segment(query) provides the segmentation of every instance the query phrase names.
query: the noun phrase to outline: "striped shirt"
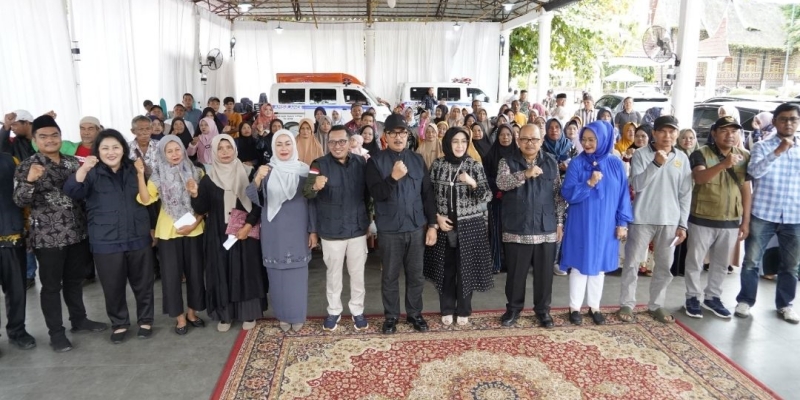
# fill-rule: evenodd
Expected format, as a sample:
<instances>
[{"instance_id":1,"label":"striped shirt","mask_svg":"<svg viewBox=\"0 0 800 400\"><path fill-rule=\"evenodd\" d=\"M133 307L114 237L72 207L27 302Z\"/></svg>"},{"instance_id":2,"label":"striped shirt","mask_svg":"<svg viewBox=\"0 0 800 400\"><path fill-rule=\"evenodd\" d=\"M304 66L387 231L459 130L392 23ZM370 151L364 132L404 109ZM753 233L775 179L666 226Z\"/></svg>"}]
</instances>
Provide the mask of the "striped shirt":
<instances>
[{"instance_id":1,"label":"striped shirt","mask_svg":"<svg viewBox=\"0 0 800 400\"><path fill-rule=\"evenodd\" d=\"M748 168L748 173L753 179L754 188L751 214L756 217L773 223L790 224L800 224L800 160L800 148L797 136L794 137L794 145L788 150L779 156L774 155L774 151L780 143L781 139L777 134L772 137L754 144L751 153L751 158Z\"/></svg>"},{"instance_id":2,"label":"striped shirt","mask_svg":"<svg viewBox=\"0 0 800 400\"><path fill-rule=\"evenodd\" d=\"M577 110L574 115L581 118L584 127L590 123L595 121L597 112L593 109L589 110L584 109L586 108L582 108Z\"/></svg>"}]
</instances>

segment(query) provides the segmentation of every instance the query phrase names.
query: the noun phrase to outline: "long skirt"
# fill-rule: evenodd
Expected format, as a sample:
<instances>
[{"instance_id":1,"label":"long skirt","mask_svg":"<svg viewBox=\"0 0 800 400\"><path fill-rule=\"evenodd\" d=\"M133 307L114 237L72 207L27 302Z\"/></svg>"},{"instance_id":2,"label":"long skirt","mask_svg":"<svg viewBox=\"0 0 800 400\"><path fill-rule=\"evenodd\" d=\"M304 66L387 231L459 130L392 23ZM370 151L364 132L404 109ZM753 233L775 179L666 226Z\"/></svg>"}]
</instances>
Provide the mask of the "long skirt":
<instances>
[{"instance_id":1,"label":"long skirt","mask_svg":"<svg viewBox=\"0 0 800 400\"><path fill-rule=\"evenodd\" d=\"M277 269L267 268L267 272L270 285L270 291L269 296L275 318L282 322L291 323L305 323L307 314L308 282L308 264L300 268L284 269Z\"/></svg>"}]
</instances>

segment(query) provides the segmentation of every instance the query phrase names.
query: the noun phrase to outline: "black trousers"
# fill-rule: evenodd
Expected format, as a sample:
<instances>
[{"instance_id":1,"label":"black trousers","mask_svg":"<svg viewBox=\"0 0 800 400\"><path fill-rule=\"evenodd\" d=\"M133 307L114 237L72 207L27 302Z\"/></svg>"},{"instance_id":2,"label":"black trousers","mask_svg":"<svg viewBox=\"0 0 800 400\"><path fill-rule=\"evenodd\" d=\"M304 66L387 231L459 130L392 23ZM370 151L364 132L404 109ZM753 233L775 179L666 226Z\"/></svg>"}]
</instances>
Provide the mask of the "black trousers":
<instances>
[{"instance_id":1,"label":"black trousers","mask_svg":"<svg viewBox=\"0 0 800 400\"><path fill-rule=\"evenodd\" d=\"M182 237L166 240L159 240L158 246L162 278L163 312L174 319L184 313L184 307L182 291L182 276L186 276L187 306L196 311L202 311L206 309L203 257L203 236L199 235L195 237Z\"/></svg>"},{"instance_id":2,"label":"black trousers","mask_svg":"<svg viewBox=\"0 0 800 400\"><path fill-rule=\"evenodd\" d=\"M405 272L406 289L405 294L405 309L408 316L419 316L423 308L422 294L424 286L423 266L424 248L424 229L405 233L380 233L380 241L381 261L383 266L382 273L382 284L381 289L385 318L399 318L400 313L399 292L399 277L401 270Z\"/></svg>"},{"instance_id":3,"label":"black trousers","mask_svg":"<svg viewBox=\"0 0 800 400\"><path fill-rule=\"evenodd\" d=\"M103 289L107 314L111 322L113 329L127 329L130 325L126 287L129 282L137 304L137 325L152 325L154 318L154 281L152 248L148 246L139 250L109 254L94 254L94 260L97 267L98 276Z\"/></svg>"},{"instance_id":4,"label":"black trousers","mask_svg":"<svg viewBox=\"0 0 800 400\"><path fill-rule=\"evenodd\" d=\"M82 297L83 293L82 285L92 262L88 239L75 244L63 247L53 248L42 248L34 250L39 264L39 273L42 286L40 294L41 306L48 332L50 336L63 334L65 330L63 326L61 298L62 291L72 325L74 326L86 319L86 312Z\"/></svg>"},{"instance_id":5,"label":"black trousers","mask_svg":"<svg viewBox=\"0 0 800 400\"><path fill-rule=\"evenodd\" d=\"M441 315L455 315L459 317L467 317L471 315L472 308L471 306L472 292L465 295L463 289L463 282L461 276L461 266L459 254L457 249L446 245L445 249L444 266L444 273L442 289L439 295Z\"/></svg>"},{"instance_id":6,"label":"black trousers","mask_svg":"<svg viewBox=\"0 0 800 400\"><path fill-rule=\"evenodd\" d=\"M6 316L7 320L6 329L9 338L15 339L21 334L25 332L26 288L26 276L27 264L26 251L24 246L17 247L0 247L0 285L5 296L6 308Z\"/></svg>"},{"instance_id":7,"label":"black trousers","mask_svg":"<svg viewBox=\"0 0 800 400\"><path fill-rule=\"evenodd\" d=\"M556 243L545 243L534 245L511 243L504 243L505 255L505 261L507 268L507 277L505 289L507 300L507 309L511 311L521 311L524 307L526 293L526 281L529 269L533 266L533 295L534 313L546 313L550 311L550 306L552 293L553 269L556 247Z\"/></svg>"}]
</instances>

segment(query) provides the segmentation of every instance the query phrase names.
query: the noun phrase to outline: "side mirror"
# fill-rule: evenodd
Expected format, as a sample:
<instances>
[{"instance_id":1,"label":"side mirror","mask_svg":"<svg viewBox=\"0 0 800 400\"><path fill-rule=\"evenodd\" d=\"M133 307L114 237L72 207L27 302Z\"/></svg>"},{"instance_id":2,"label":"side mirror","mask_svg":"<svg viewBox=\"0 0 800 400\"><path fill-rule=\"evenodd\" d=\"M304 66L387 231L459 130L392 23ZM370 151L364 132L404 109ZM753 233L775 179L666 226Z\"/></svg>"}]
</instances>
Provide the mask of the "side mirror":
<instances>
[{"instance_id":1,"label":"side mirror","mask_svg":"<svg viewBox=\"0 0 800 400\"><path fill-rule=\"evenodd\" d=\"M490 101L489 97L487 96L485 96L483 101L487 103L491 102Z\"/></svg>"}]
</instances>

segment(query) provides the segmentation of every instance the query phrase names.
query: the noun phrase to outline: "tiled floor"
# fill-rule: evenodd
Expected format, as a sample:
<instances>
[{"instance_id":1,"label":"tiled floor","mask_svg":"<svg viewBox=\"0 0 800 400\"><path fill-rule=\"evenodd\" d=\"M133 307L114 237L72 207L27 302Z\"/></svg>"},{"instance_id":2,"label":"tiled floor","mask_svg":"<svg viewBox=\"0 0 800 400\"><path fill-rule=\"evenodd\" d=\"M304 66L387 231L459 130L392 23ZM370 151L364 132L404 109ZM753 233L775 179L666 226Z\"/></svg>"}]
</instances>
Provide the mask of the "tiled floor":
<instances>
[{"instance_id":1,"label":"tiled floor","mask_svg":"<svg viewBox=\"0 0 800 400\"><path fill-rule=\"evenodd\" d=\"M48 338L39 306L38 287L28 292L28 330L38 340L38 347L27 352L11 347L4 336L0 341L0 399L192 399L209 398L240 327L236 325L227 333L217 333L214 322L202 329L191 329L188 335L181 337L172 332L173 321L157 313L154 338L147 340L137 340L132 334L124 344L114 345L109 341L110 332L95 334L69 334L75 350L58 355L48 347ZM668 305L679 319L758 379L787 399L800 397L800 381L797 376L800 353L800 326L794 326L778 319L774 310L774 283L762 280L757 304L750 319L722 320L708 314L702 321L686 317L680 308L683 303L685 289L682 278L678 277L671 284L668 295ZM311 264L310 275L309 315L320 316L326 313L324 264L318 256ZM371 256L367 268L366 314L382 314L380 295L380 268L376 256ZM476 310L501 309L505 307L504 285L505 274L495 275L495 286L490 292L474 294L472 307ZM98 282L86 287L84 297L90 318L106 322L102 292ZM566 277L555 277L553 307L566 307L568 303L568 282ZM606 278L603 305L617 305L619 291L619 278L611 276ZM734 299L739 287L739 274L726 277L723 301L731 310L735 304ZM432 284L427 283L424 294L426 311L438 311L438 297ZM640 278L638 296L639 303L646 303L649 278ZM161 309L161 287L156 282L156 311ZM349 297L348 286L345 281L344 304ZM5 300L0 300L0 309L5 318ZM132 296L129 292L129 304L134 314Z\"/></svg>"}]
</instances>

